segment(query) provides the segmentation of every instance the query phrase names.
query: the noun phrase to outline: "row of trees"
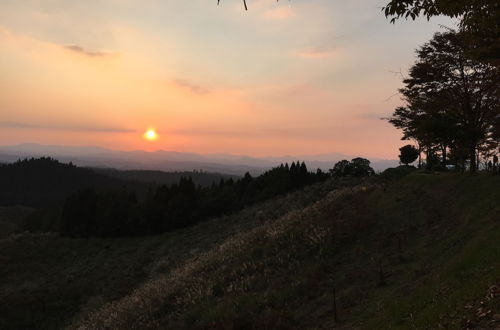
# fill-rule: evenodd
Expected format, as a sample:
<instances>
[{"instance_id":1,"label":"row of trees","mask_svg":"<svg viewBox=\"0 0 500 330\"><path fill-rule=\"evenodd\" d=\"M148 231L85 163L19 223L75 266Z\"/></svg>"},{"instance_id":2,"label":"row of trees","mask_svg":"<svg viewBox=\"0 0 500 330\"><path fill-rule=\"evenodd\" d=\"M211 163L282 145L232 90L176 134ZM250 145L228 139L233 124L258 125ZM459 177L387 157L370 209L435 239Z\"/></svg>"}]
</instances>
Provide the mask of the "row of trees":
<instances>
[{"instance_id":1,"label":"row of trees","mask_svg":"<svg viewBox=\"0 0 500 330\"><path fill-rule=\"evenodd\" d=\"M437 34L417 51L418 58L416 63L411 67L408 78L404 79L404 86L400 91L407 105L396 109L389 121L397 128L403 130L403 140L414 140L420 164L422 160L421 151L426 155L426 165L430 167L451 164L464 168L469 164L470 171L476 171L481 158L487 164L496 163L491 161L497 159L500 136L500 112L499 108L500 84L500 2L495 0L391 0L383 9L385 14L393 23L400 18L415 19L421 15L429 19L434 16L445 15L459 20L459 31L450 30ZM408 145L401 149L401 161L405 163L415 157L415 153Z\"/></svg>"},{"instance_id":2,"label":"row of trees","mask_svg":"<svg viewBox=\"0 0 500 330\"><path fill-rule=\"evenodd\" d=\"M498 153L500 138L500 68L471 56L471 49L475 46L464 32L449 31L435 34L434 38L417 50L418 59L410 69L409 75L404 81L404 86L400 91L405 101L406 105L395 110L389 122L403 131L403 140L413 140L419 151L425 153L427 165L436 165L439 161L442 165L451 164L465 167L467 162L471 171L476 171L481 158L486 161Z\"/></svg>"},{"instance_id":3,"label":"row of trees","mask_svg":"<svg viewBox=\"0 0 500 330\"><path fill-rule=\"evenodd\" d=\"M481 157L487 163L498 154L500 124L499 106L500 32L500 1L496 0L390 0L383 8L384 14L394 23L401 18L414 20L422 15L428 19L435 16L443 15L455 18L459 21L459 30L435 34L433 39L418 50L418 60L411 69L409 76L404 82L405 86L400 91L406 102L406 106L397 108L389 121L396 127L403 130L403 140L414 140L420 153L425 153L427 166L453 164L465 168L467 162L471 171L476 171ZM246 1L242 1L247 9Z\"/></svg>"},{"instance_id":4,"label":"row of trees","mask_svg":"<svg viewBox=\"0 0 500 330\"><path fill-rule=\"evenodd\" d=\"M150 191L144 199L140 202L135 193L125 189L110 193L98 192L94 189L86 189L68 197L63 207L60 230L62 235L73 237L87 237L91 236L112 237L156 234L192 225L203 220L239 210L251 204L271 198L317 182L321 182L332 176L362 176L374 174L367 159L357 158L350 162L342 161L336 164L333 170L327 173L319 169L315 172L309 172L305 163L284 164L270 170L255 178L248 173L242 178L237 180L229 179L214 183L209 187L196 186L191 178L182 178L179 183L170 186L164 185Z\"/></svg>"}]
</instances>

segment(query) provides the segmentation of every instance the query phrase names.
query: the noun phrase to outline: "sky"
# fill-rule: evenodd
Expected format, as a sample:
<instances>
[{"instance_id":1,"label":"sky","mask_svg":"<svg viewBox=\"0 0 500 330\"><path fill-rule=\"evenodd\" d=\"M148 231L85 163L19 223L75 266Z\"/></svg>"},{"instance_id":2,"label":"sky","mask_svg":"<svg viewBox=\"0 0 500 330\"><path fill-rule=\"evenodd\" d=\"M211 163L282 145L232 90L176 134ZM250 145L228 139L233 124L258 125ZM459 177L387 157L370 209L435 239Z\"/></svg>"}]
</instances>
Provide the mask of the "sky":
<instances>
[{"instance_id":1,"label":"sky","mask_svg":"<svg viewBox=\"0 0 500 330\"><path fill-rule=\"evenodd\" d=\"M390 24L380 10L387 0L293 0L289 1L247 0L249 10L245 11L239 0L205 0L0 0L0 145L27 143L97 146L122 150L172 150L184 152L244 154L254 156L317 154L335 152L366 157L396 158L399 147L407 143L400 140L401 134L382 118L390 115L402 102L397 93L402 84L402 77L415 60L415 49L431 38L441 25L452 26L453 22L443 18ZM143 135L148 128L158 132L158 139L149 142Z\"/></svg>"}]
</instances>

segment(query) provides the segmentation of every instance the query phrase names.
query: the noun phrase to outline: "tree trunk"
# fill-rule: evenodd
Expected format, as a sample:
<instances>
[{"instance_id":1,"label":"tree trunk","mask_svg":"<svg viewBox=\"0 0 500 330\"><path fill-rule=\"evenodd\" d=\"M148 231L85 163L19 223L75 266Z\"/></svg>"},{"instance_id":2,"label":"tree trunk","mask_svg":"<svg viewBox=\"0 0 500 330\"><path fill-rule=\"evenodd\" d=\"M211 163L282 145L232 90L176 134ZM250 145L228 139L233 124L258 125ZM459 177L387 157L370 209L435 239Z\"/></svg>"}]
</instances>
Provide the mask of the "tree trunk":
<instances>
[{"instance_id":1,"label":"tree trunk","mask_svg":"<svg viewBox=\"0 0 500 330\"><path fill-rule=\"evenodd\" d=\"M470 147L470 152L469 156L470 160L470 169L469 169L471 173L475 173L477 168L476 155L476 146L474 145Z\"/></svg>"},{"instance_id":2,"label":"tree trunk","mask_svg":"<svg viewBox=\"0 0 500 330\"><path fill-rule=\"evenodd\" d=\"M442 162L443 166L446 166L447 156L447 146L445 145L443 145L442 154Z\"/></svg>"}]
</instances>

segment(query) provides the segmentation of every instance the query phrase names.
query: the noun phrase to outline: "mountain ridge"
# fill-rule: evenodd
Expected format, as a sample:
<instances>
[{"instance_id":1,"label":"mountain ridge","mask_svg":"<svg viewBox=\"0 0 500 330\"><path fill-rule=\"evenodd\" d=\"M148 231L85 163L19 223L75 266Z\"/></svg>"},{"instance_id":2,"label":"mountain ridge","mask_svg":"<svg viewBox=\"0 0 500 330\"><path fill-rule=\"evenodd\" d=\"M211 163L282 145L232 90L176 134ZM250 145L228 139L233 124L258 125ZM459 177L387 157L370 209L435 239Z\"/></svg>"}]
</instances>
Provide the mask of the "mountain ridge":
<instances>
[{"instance_id":1,"label":"mountain ridge","mask_svg":"<svg viewBox=\"0 0 500 330\"><path fill-rule=\"evenodd\" d=\"M294 155L254 157L245 155L237 155L221 153L199 154L195 153L163 150L150 151L138 150L124 151L92 146L76 146L46 145L30 143L16 145L0 146L0 162L12 162L22 158L46 156L54 157L66 162L72 162L76 165L90 167L110 167L128 170L153 170L172 171L199 170L236 175L242 175L246 172L256 175L282 163L290 163L296 161L304 161L311 171L317 168L324 170L331 169L335 163L343 159L349 160L356 157L339 153L330 153L311 155ZM372 166L377 172L398 165L398 160L392 160L372 158Z\"/></svg>"}]
</instances>

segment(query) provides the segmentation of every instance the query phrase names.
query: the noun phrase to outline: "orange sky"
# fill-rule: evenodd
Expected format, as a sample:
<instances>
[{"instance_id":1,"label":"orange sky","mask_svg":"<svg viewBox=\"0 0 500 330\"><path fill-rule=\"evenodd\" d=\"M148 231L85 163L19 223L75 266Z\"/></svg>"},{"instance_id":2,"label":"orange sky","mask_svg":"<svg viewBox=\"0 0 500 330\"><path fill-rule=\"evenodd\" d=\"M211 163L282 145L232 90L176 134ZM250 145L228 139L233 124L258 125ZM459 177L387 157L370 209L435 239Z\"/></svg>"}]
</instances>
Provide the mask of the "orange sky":
<instances>
[{"instance_id":1,"label":"orange sky","mask_svg":"<svg viewBox=\"0 0 500 330\"><path fill-rule=\"evenodd\" d=\"M219 152L253 155L311 154L333 152L370 157L396 158L400 133L379 118L389 115L401 101L393 96L401 84L401 77L391 71L405 71L414 60L414 49L427 40L443 21L389 24L380 11L384 1L335 1L319 0L280 2L261 0L249 1L249 12L244 12L239 1L224 0L221 5L202 0L180 1L98 0L91 3L59 0L37 0L15 1L8 0L0 2L0 146L30 142L67 145L92 145L125 150L137 149L154 150L159 149L205 153ZM144 140L143 132L152 127L160 134L155 142Z\"/></svg>"}]
</instances>

